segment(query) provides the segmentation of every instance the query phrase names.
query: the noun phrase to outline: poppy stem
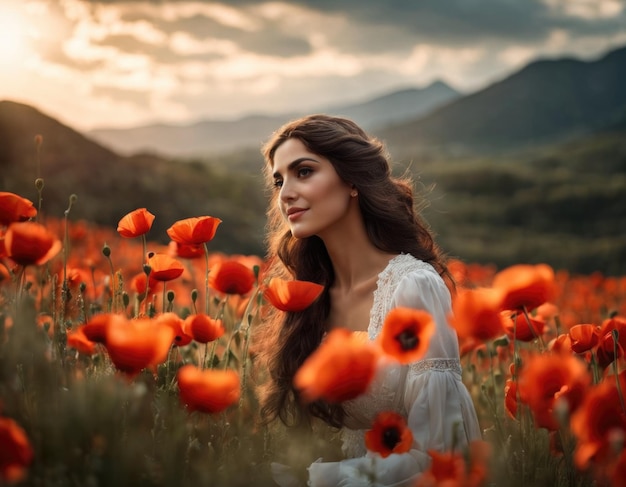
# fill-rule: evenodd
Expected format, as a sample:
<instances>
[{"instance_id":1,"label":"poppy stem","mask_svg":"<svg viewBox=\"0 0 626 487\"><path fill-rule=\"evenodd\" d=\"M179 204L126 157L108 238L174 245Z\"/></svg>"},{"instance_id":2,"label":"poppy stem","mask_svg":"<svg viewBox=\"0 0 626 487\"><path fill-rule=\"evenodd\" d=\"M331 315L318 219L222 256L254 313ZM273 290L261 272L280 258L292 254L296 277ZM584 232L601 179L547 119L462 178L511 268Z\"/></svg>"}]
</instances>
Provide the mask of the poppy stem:
<instances>
[{"instance_id":1,"label":"poppy stem","mask_svg":"<svg viewBox=\"0 0 626 487\"><path fill-rule=\"evenodd\" d=\"M593 383L597 385L600 381L600 372L598 368L598 364L594 350L591 350L591 362Z\"/></svg>"},{"instance_id":2,"label":"poppy stem","mask_svg":"<svg viewBox=\"0 0 626 487\"><path fill-rule=\"evenodd\" d=\"M166 311L166 283L164 280L163 285L162 304L162 313L165 313Z\"/></svg>"},{"instance_id":3,"label":"poppy stem","mask_svg":"<svg viewBox=\"0 0 626 487\"><path fill-rule=\"evenodd\" d=\"M555 323L556 333L557 338L560 334L560 328L561 328L560 324L560 319L558 315L555 315L554 319Z\"/></svg>"},{"instance_id":4,"label":"poppy stem","mask_svg":"<svg viewBox=\"0 0 626 487\"><path fill-rule=\"evenodd\" d=\"M241 331L241 327L239 327L236 329L231 333L226 346L225 349L224 356L225 360L223 366L223 367L225 371L228 367L231 350L231 344L233 340L233 337Z\"/></svg>"},{"instance_id":5,"label":"poppy stem","mask_svg":"<svg viewBox=\"0 0 626 487\"><path fill-rule=\"evenodd\" d=\"M545 350L545 345L541 336L537 334L535 329L532 324L528 311L525 305L522 308L523 313L526 320L526 322L530 330L533 335L538 341L541 347L542 351Z\"/></svg>"},{"instance_id":6,"label":"poppy stem","mask_svg":"<svg viewBox=\"0 0 626 487\"><path fill-rule=\"evenodd\" d=\"M254 316L251 312L251 304L260 299L259 289L258 284L255 292L250 298L243 317L248 320L248 322L244 332L244 347L242 357L241 391L240 394L239 407L241 408L243 404L245 389L246 389L247 369L249 345L249 332L251 325L254 320ZM259 308L257 305L257 313Z\"/></svg>"},{"instance_id":7,"label":"poppy stem","mask_svg":"<svg viewBox=\"0 0 626 487\"><path fill-rule=\"evenodd\" d=\"M141 235L142 243L142 247L143 251L142 258L142 266L147 263L147 246L146 235L144 234Z\"/></svg>"},{"instance_id":8,"label":"poppy stem","mask_svg":"<svg viewBox=\"0 0 626 487\"><path fill-rule=\"evenodd\" d=\"M205 345L204 353L201 365L201 367L199 368L204 369L206 366L206 361L208 353L208 341Z\"/></svg>"},{"instance_id":9,"label":"poppy stem","mask_svg":"<svg viewBox=\"0 0 626 487\"><path fill-rule=\"evenodd\" d=\"M16 308L16 316L18 316L21 305L22 295L24 285L25 277L26 266L20 266L19 272L16 279L16 302L15 300Z\"/></svg>"},{"instance_id":10,"label":"poppy stem","mask_svg":"<svg viewBox=\"0 0 626 487\"><path fill-rule=\"evenodd\" d=\"M209 253L207 243L203 243L205 259L205 270L206 268L205 277L205 313L209 316Z\"/></svg>"},{"instance_id":11,"label":"poppy stem","mask_svg":"<svg viewBox=\"0 0 626 487\"><path fill-rule=\"evenodd\" d=\"M623 392L621 388L621 384L619 379L618 356L618 344L619 332L617 329L613 329L611 333L613 338L614 356L615 357L613 363L614 373L616 380L616 385L621 407L624 414L626 414L626 406L624 401Z\"/></svg>"},{"instance_id":12,"label":"poppy stem","mask_svg":"<svg viewBox=\"0 0 626 487\"><path fill-rule=\"evenodd\" d=\"M211 352L209 360L209 368L213 368L213 363L216 349L217 345L217 340L215 340L212 345Z\"/></svg>"}]
</instances>

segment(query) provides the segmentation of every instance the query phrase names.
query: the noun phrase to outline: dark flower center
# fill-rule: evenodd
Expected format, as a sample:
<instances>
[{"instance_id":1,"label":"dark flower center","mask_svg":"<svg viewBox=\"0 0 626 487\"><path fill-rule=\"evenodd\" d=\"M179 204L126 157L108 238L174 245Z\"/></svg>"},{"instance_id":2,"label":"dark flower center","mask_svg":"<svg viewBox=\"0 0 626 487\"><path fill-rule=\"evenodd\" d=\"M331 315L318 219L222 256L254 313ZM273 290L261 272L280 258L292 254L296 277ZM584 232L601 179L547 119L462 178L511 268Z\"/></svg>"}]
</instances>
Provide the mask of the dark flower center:
<instances>
[{"instance_id":1,"label":"dark flower center","mask_svg":"<svg viewBox=\"0 0 626 487\"><path fill-rule=\"evenodd\" d=\"M384 430L382 437L382 442L387 449L393 450L400 440L400 431L395 427L389 427Z\"/></svg>"},{"instance_id":2,"label":"dark flower center","mask_svg":"<svg viewBox=\"0 0 626 487\"><path fill-rule=\"evenodd\" d=\"M395 337L400 344L402 350L412 350L416 348L419 342L419 339L415 333L411 330L404 330Z\"/></svg>"}]
</instances>

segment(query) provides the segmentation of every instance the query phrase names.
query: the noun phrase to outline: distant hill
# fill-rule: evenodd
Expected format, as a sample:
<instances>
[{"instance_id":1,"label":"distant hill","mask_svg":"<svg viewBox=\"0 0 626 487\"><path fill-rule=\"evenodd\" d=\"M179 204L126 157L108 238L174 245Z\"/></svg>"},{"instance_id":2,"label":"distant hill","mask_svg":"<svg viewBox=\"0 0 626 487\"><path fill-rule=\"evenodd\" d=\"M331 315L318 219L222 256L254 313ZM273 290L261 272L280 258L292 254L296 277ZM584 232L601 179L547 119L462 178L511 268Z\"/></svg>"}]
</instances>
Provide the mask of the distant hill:
<instances>
[{"instance_id":1,"label":"distant hill","mask_svg":"<svg viewBox=\"0 0 626 487\"><path fill-rule=\"evenodd\" d=\"M393 153L414 158L421 154L435 159L480 153L539 146L566 141L583 135L626 124L626 90L622 88L626 76L626 47L611 51L593 62L574 59L537 60L502 80L474 93L462 95L440 81L425 88L401 90L358 103L319 108L320 112L350 117L387 142ZM146 150L179 157L203 156L235 152L244 148L258 148L271 132L286 121L302 114L294 113L273 116L255 115L235 120L206 120L184 126L156 125L126 129L99 129L89 132L89 136L118 152L128 154Z\"/></svg>"},{"instance_id":2,"label":"distant hill","mask_svg":"<svg viewBox=\"0 0 626 487\"><path fill-rule=\"evenodd\" d=\"M573 59L543 60L534 62L512 75L477 92L458 99L425 116L406 123L395 124L378 133L390 146L401 147L404 153L438 151L449 154L535 146L562 141L624 123L626 119L626 90L623 83L626 78L626 47L610 52L598 60L587 62Z\"/></svg>"},{"instance_id":3,"label":"distant hill","mask_svg":"<svg viewBox=\"0 0 626 487\"><path fill-rule=\"evenodd\" d=\"M477 93L451 99L420 118L369 130L386 141L400 173L407 169L415 173L417 190L424 190L429 205L423 213L447 254L472 262L491 263L501 267L521 262L543 262L574 272L602 272L618 275L626 274L626 207L622 202L626 189L626 91L620 87L626 73L626 49L618 49L591 63L568 59L534 62L515 74ZM258 146L284 120L271 117L247 117L248 125L235 129L239 139L253 145L252 149L230 140L230 152L193 159L177 160L146 153L125 157L27 105L6 101L0 103L0 191L13 191L36 202L35 177L44 177L44 212L62 218L70 194L76 193L79 198L71 217L115 228L121 216L136 208L146 207L157 216L149 239L167 241L165 230L177 219L211 214L224 220L211 247L229 253L262 253L266 203L261 172L263 162ZM417 95L409 90L380 97L384 107ZM356 117L356 107L328 107L327 112ZM37 163L34 136L43 135L40 171ZM375 100L361 104L363 112L382 110Z\"/></svg>"},{"instance_id":4,"label":"distant hill","mask_svg":"<svg viewBox=\"0 0 626 487\"><path fill-rule=\"evenodd\" d=\"M62 218L70 195L77 194L78 200L71 213L72 219L84 219L93 223L117 228L117 223L127 212L146 206L156 217L149 238L167 243L166 229L178 219L195 216L210 215L219 217L223 220L215 239L211 245L213 249L233 253L261 253L264 221L265 199L258 180L252 177L220 172L201 163L182 164L149 154L140 154L130 157L123 157L30 106L9 101L0 101L0 190L15 192L37 204L37 194L34 184L36 177L44 178L43 209L45 214ZM36 134L43 137L39 172L34 140Z\"/></svg>"},{"instance_id":5,"label":"distant hill","mask_svg":"<svg viewBox=\"0 0 626 487\"><path fill-rule=\"evenodd\" d=\"M291 118L295 118L296 114L276 116L254 115L235 120L207 120L185 125L156 124L125 129L97 129L89 131L88 135L98 142L119 152L128 155L139 152L149 152L161 154L165 156L184 157L192 157L231 152L247 147L253 146L259 148L274 130Z\"/></svg>"},{"instance_id":6,"label":"distant hill","mask_svg":"<svg viewBox=\"0 0 626 487\"><path fill-rule=\"evenodd\" d=\"M387 95L378 97L362 103L336 106L332 106L320 111L333 115L342 116L353 119L367 130L376 130L389 124L402 122L420 117L460 97L460 93L441 81L437 81L422 89L412 88L396 91Z\"/></svg>"},{"instance_id":7,"label":"distant hill","mask_svg":"<svg viewBox=\"0 0 626 487\"><path fill-rule=\"evenodd\" d=\"M125 129L100 128L89 131L88 135L102 144L124 154L148 151L172 156L187 157L232 152L248 147L259 148L269 135L281 125L291 119L305 114L293 112L274 116L253 115L234 120L204 120L192 124L180 125L157 124ZM358 103L320 108L319 112L346 116L353 119L367 129L374 129L393 122L398 122L423 115L459 96L458 92L442 82L436 82L422 89L415 88L401 90Z\"/></svg>"}]
</instances>

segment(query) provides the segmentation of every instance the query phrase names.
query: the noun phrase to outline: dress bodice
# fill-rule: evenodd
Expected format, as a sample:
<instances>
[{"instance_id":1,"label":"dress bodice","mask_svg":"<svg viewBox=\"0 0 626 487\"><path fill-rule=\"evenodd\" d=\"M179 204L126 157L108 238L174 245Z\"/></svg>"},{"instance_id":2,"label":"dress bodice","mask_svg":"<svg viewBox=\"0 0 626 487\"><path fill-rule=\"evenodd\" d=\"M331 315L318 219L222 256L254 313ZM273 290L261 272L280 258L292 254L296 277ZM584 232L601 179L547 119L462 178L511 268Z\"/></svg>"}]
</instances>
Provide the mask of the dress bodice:
<instances>
[{"instance_id":1,"label":"dress bodice","mask_svg":"<svg viewBox=\"0 0 626 487\"><path fill-rule=\"evenodd\" d=\"M372 426L375 416L382 411L394 411L406 417L408 413L405 403L404 386L408 375L412 376L434 370L446 370L461 374L456 337L451 331L444 328L443 333L448 332L449 337L439 337L447 342L446 353L429 353L425 359L406 366L391 364L379 369L367 392L354 399L343 404L346 415L346 427L343 432L343 450L347 457L354 457L365 454L365 447L363 437L364 430ZM427 293L430 282L441 283L436 292L440 294L438 301L442 302L445 309L449 305L449 293L440 277L432 266L407 254L400 254L392 259L379 275L373 297L373 301L367 333L369 340L375 340L381 332L387 313L397 305L409 305L420 308L420 303L414 300L410 303L402 302L402 295L407 293L412 296ZM436 310L428 309L431 313Z\"/></svg>"},{"instance_id":2,"label":"dress bodice","mask_svg":"<svg viewBox=\"0 0 626 487\"><path fill-rule=\"evenodd\" d=\"M462 381L457 335L448 322L448 316L451 311L451 297L445 283L432 266L407 254L400 254L392 259L378 277L367 333L361 332L364 339L375 340L381 331L387 312L396 307L408 307L425 310L432 315L436 330L431 338L424 358L408 365L392 364L380 368L366 393L342 404L346 413L345 426L342 430L343 450L346 458L338 462L325 462L320 459L310 465L308 485L312 487L367 485L402 487L414 485L417 478L430 464L429 450L446 451L465 448L470 441L482 438L472 400ZM405 416L413 435L413 444L409 452L402 454L393 454L383 458L366 451L364 439L365 431L371 428L376 415L383 411L395 411ZM288 487L299 485L276 464L274 478L281 487Z\"/></svg>"}]
</instances>

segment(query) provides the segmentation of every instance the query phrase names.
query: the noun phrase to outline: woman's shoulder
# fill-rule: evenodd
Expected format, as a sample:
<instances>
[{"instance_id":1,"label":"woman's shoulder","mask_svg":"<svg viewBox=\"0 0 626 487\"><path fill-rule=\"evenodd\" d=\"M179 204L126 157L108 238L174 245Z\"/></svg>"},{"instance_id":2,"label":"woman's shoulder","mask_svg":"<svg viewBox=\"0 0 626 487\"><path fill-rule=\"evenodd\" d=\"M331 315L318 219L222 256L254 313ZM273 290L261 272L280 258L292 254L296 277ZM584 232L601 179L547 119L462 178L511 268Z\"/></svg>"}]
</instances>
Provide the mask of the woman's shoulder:
<instances>
[{"instance_id":1,"label":"woman's shoulder","mask_svg":"<svg viewBox=\"0 0 626 487\"><path fill-rule=\"evenodd\" d=\"M385 296L388 305L386 312L392 307L399 306L405 306L423 308L430 308L437 302L447 308L451 305L451 297L449 288L444 280L432 265L407 254L401 254L393 264L393 268L390 271L390 276L385 282L381 282L381 287L386 288L381 294Z\"/></svg>"},{"instance_id":2,"label":"woman's shoulder","mask_svg":"<svg viewBox=\"0 0 626 487\"><path fill-rule=\"evenodd\" d=\"M415 257L410 254L400 254L392 258L387 266L379 276L380 281L379 284L386 284L394 287L404 280L409 279L418 279L422 278L429 279L441 279L439 275L432 265Z\"/></svg>"},{"instance_id":3,"label":"woman's shoulder","mask_svg":"<svg viewBox=\"0 0 626 487\"><path fill-rule=\"evenodd\" d=\"M372 338L377 335L380 330L385 316L392 307L403 305L416 307L425 295L435 294L444 296L447 290L442 279L432 265L416 258L409 254L400 254L390 260L389 264L379 275L377 288L374 294L374 301L370 316L369 336Z\"/></svg>"}]
</instances>

